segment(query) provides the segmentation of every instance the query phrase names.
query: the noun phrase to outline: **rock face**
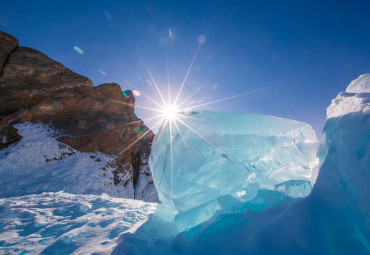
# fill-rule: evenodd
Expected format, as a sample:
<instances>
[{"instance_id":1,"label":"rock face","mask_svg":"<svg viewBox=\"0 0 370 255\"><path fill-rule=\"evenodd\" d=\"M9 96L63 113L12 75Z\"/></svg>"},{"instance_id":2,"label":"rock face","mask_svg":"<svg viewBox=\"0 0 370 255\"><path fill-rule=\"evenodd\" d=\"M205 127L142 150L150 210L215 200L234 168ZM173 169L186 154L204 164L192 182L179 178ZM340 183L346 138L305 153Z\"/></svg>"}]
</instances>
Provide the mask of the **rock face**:
<instances>
[{"instance_id":1,"label":"rock face","mask_svg":"<svg viewBox=\"0 0 370 255\"><path fill-rule=\"evenodd\" d=\"M157 197L150 171L147 165L153 134L135 114L134 109L135 100L130 90L122 93L120 86L114 83L107 83L94 87L92 82L87 78L73 72L47 56L31 48L19 47L18 40L4 32L0 32L0 64L1 68L0 83L0 115L2 119L0 123L0 134L2 138L0 142L0 149L22 138L11 125L26 121L43 123L51 125L66 134L58 140L82 152L99 152L116 156L113 181L114 185L133 185L136 193L132 198L156 201ZM128 171L130 179L121 180L122 172L126 176ZM149 195L145 190L150 190Z\"/></svg>"},{"instance_id":2,"label":"rock face","mask_svg":"<svg viewBox=\"0 0 370 255\"><path fill-rule=\"evenodd\" d=\"M0 31L0 39L1 43L0 52L0 74L2 73L3 67L8 60L12 52L16 50L19 46L19 41L14 37L5 33Z\"/></svg>"},{"instance_id":3,"label":"rock face","mask_svg":"<svg viewBox=\"0 0 370 255\"><path fill-rule=\"evenodd\" d=\"M0 114L8 114L16 111L22 107L28 107L39 100L53 92L66 88L89 87L93 86L92 82L87 78L79 75L66 68L61 64L52 60L47 56L33 49L24 47L18 47L14 49L9 46L9 50L4 53L8 53L5 58L0 78L0 88L2 92L0 98ZM2 38L7 38L3 33ZM3 41L11 41L9 38ZM10 43L5 44L9 45Z\"/></svg>"},{"instance_id":4,"label":"rock face","mask_svg":"<svg viewBox=\"0 0 370 255\"><path fill-rule=\"evenodd\" d=\"M2 149L13 143L18 141L23 138L22 137L22 136L18 134L17 129L11 126L5 126L1 128L0 129L0 149Z\"/></svg>"}]
</instances>

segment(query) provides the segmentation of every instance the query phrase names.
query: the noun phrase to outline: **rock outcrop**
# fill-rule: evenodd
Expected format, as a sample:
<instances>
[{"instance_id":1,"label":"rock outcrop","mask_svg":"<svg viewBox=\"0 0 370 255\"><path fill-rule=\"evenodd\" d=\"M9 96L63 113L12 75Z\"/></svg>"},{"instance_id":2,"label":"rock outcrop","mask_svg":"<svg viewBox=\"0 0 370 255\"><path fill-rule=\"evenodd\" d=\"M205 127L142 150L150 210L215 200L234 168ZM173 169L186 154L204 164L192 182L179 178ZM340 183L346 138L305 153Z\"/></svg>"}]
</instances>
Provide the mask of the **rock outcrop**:
<instances>
[{"instance_id":1,"label":"rock outcrop","mask_svg":"<svg viewBox=\"0 0 370 255\"><path fill-rule=\"evenodd\" d=\"M47 96L52 92L67 88L93 87L92 82L87 78L77 74L66 68L61 64L51 59L47 56L33 49L24 47L19 47L14 50L9 46L9 50L5 52L11 55L6 55L0 78L0 88L2 92L0 98L0 115L8 114L16 111L23 107L28 107ZM3 34L1 38L6 38ZM6 41L12 41L9 39Z\"/></svg>"},{"instance_id":2,"label":"rock outcrop","mask_svg":"<svg viewBox=\"0 0 370 255\"><path fill-rule=\"evenodd\" d=\"M33 49L19 46L18 40L7 34L0 31L0 64L1 68L0 81L0 134L2 138L0 142L0 149L22 138L11 125L21 122L39 122L52 125L56 129L62 131L64 135L58 140L82 152L99 152L116 156L113 181L114 185L133 185L135 190L140 185L132 198L148 200L156 200L157 196L147 163L150 152L150 146L154 135L135 114L134 109L135 100L131 91L122 92L120 86L115 83L108 83L96 86L87 78L75 73L47 56ZM143 192L146 188L152 191L150 195ZM131 178L121 179L122 173Z\"/></svg>"},{"instance_id":3,"label":"rock outcrop","mask_svg":"<svg viewBox=\"0 0 370 255\"><path fill-rule=\"evenodd\" d=\"M19 42L16 38L12 36L7 34L0 31L0 39L1 43L0 52L0 76L2 72L4 66L8 60L10 56L19 46Z\"/></svg>"}]
</instances>

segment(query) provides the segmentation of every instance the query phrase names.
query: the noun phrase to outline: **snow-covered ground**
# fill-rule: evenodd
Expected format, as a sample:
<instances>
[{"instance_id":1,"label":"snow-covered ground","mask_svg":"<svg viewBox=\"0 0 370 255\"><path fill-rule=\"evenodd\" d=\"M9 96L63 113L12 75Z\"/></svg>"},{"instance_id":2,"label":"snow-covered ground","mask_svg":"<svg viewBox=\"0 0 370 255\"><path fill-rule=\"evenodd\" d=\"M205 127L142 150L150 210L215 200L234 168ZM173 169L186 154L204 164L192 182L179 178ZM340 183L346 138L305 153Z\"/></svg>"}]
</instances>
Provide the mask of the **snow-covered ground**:
<instances>
[{"instance_id":1,"label":"snow-covered ground","mask_svg":"<svg viewBox=\"0 0 370 255\"><path fill-rule=\"evenodd\" d=\"M127 232L134 232L148 217L156 208L156 204L136 200L111 197L105 194L99 196L93 195L76 195L63 192L49 192L35 195L30 195L0 199L0 254L109 254L116 245L116 241L121 234Z\"/></svg>"},{"instance_id":2,"label":"snow-covered ground","mask_svg":"<svg viewBox=\"0 0 370 255\"><path fill-rule=\"evenodd\" d=\"M155 210L157 204L124 198L134 198L134 192L141 193L136 196L148 200L155 199L156 192L153 192L148 184L150 171L147 166L140 169L140 174L145 178L140 178L135 192L130 172L120 173L122 182L117 185L113 185L114 157L101 153L82 153L57 140L60 134L48 125L33 123L22 123L15 125L23 139L0 152L0 254L109 254L116 245L116 240L121 233L135 231L137 227L147 220L148 216ZM128 183L125 187L122 183Z\"/></svg>"},{"instance_id":3,"label":"snow-covered ground","mask_svg":"<svg viewBox=\"0 0 370 255\"><path fill-rule=\"evenodd\" d=\"M58 134L54 129L47 125L31 123L22 123L15 126L23 137L18 143L12 145L7 148L0 151L0 197L6 197L17 196L47 192L63 191L74 194L93 194L98 195L106 193L114 197L134 198L134 188L132 182L132 176L128 173L119 173L123 184L127 180L130 185L124 185L120 184L115 186L113 183L114 157L101 153L82 153L70 147L63 143L57 141Z\"/></svg>"}]
</instances>

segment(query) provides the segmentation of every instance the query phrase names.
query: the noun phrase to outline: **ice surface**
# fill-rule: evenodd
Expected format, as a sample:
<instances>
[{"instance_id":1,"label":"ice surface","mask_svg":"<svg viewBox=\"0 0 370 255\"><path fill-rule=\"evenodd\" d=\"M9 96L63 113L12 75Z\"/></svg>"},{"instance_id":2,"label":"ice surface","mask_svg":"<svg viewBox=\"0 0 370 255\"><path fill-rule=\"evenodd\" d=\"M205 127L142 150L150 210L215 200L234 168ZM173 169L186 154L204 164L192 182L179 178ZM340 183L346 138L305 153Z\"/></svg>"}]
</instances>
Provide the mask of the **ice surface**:
<instances>
[{"instance_id":1,"label":"ice surface","mask_svg":"<svg viewBox=\"0 0 370 255\"><path fill-rule=\"evenodd\" d=\"M293 203L288 202L276 195L285 195L276 191L260 190L262 194L246 204L246 211L230 211L225 213L221 212L207 221L179 234L175 237L151 243L141 242L146 236L134 239L136 235L141 234L150 220L146 223L133 235L128 234L114 250L112 254L249 254L253 255L272 254L301 255L324 254L358 254L365 255L370 254L370 149L370 113L366 111L358 111L356 107L345 109L340 104L332 103L327 112L327 119L324 130L326 134L325 146L327 153L312 191L310 195ZM360 102L362 110L370 106L370 95L362 84L358 87L356 82L352 82L351 86L357 92L351 95L353 101L360 93L364 101ZM271 202L275 197L275 206L266 208L264 201L269 195ZM334 117L330 114L334 111L343 113L343 109L347 112ZM342 93L333 101L341 99ZM132 246L129 250L125 247Z\"/></svg>"},{"instance_id":2,"label":"ice surface","mask_svg":"<svg viewBox=\"0 0 370 255\"><path fill-rule=\"evenodd\" d=\"M208 219L218 210L223 209L219 199L225 196L231 196L239 201L246 202L254 198L260 189L276 190L293 197L307 196L311 190L313 180L312 173L318 166L319 161L316 155L318 144L315 133L308 124L292 120L269 116L256 115L237 113L200 111L192 112L178 121L178 128L173 127L171 134L169 124L157 134L154 139L149 163L162 205L168 209L163 212L169 213L165 217L175 216L175 222L179 230L186 229ZM171 146L172 150L172 165L171 162Z\"/></svg>"},{"instance_id":3,"label":"ice surface","mask_svg":"<svg viewBox=\"0 0 370 255\"><path fill-rule=\"evenodd\" d=\"M141 224L147 220L149 214L155 210L156 204L146 203L141 201L119 198L113 198L104 194L100 196L90 195L75 195L62 192L57 192L0 199L0 254L106 254L110 254L120 234L135 231Z\"/></svg>"},{"instance_id":4,"label":"ice surface","mask_svg":"<svg viewBox=\"0 0 370 255\"><path fill-rule=\"evenodd\" d=\"M279 206L255 214L248 212L220 216L216 219L198 226L191 238L190 231L181 240L179 236L174 239L173 243L186 254L201 254L205 252L212 254L238 253L261 254L370 254L370 145L370 112L363 109L370 108L369 75L367 74L352 82L347 90L352 91L346 98L352 103L348 106L343 100L343 92L335 98L327 111L327 119L324 129L326 136L325 145L328 151L315 185L310 195L304 199L289 206ZM170 248L168 253L176 253L174 249Z\"/></svg>"}]
</instances>

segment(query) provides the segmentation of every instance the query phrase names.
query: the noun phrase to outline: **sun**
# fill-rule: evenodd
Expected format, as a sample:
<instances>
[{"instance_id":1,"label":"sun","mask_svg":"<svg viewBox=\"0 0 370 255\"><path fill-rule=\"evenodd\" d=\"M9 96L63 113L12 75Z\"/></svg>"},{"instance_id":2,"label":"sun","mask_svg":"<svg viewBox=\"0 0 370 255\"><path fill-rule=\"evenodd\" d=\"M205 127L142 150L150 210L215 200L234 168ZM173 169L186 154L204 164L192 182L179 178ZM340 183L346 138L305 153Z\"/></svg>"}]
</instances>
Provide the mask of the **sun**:
<instances>
[{"instance_id":1,"label":"sun","mask_svg":"<svg viewBox=\"0 0 370 255\"><path fill-rule=\"evenodd\" d=\"M178 116L179 110L178 106L173 104L174 105L168 105L164 107L163 106L162 112L163 118L166 120L170 121L174 121L176 120Z\"/></svg>"},{"instance_id":2,"label":"sun","mask_svg":"<svg viewBox=\"0 0 370 255\"><path fill-rule=\"evenodd\" d=\"M154 87L160 99L159 102L143 91L139 91L134 84L127 81L125 82L134 88L133 93L137 96L144 96L157 106L153 107L149 107L135 104L134 107L149 110L156 114L144 120L147 122L154 121L156 122L150 128L154 130L162 125L161 131L168 127L170 139L170 156L169 154L171 170L171 192L173 195L173 147L172 140L175 129L180 136L183 142L186 144L180 125L201 138L213 147L218 148L210 141L195 129L198 127L193 127L186 122L189 119L205 120L192 116L192 110L201 109L202 107L248 95L263 91L278 86L276 85L259 89L251 90L247 92L232 96L216 100L195 105L190 103L187 103L205 84L201 86L188 96L185 99L181 98L181 94L200 48L201 44L199 44L184 78L174 98L171 97L171 87L168 63L167 61L167 78L168 82L167 86L168 92L168 97L167 101L162 93L164 85L161 90L145 62L143 60L143 63L150 78L150 82ZM147 131L139 135L136 140L132 142L118 154L121 155L146 136L151 131L149 128ZM140 119L127 124L133 124L142 123ZM131 103L126 103L114 101L118 103L133 106Z\"/></svg>"}]
</instances>

